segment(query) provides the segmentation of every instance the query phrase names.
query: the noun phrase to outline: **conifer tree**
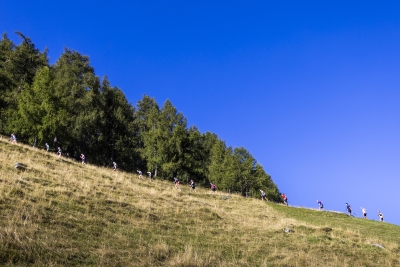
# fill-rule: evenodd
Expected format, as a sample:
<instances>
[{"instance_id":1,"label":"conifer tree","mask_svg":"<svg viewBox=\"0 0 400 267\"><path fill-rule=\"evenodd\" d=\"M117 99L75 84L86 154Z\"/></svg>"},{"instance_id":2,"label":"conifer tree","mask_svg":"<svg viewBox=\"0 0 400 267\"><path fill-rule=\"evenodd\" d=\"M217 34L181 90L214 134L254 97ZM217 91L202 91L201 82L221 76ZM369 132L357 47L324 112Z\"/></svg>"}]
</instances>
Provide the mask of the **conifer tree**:
<instances>
[{"instance_id":1,"label":"conifer tree","mask_svg":"<svg viewBox=\"0 0 400 267\"><path fill-rule=\"evenodd\" d=\"M36 145L41 145L52 137L56 131L57 127L57 118L58 114L57 105L58 100L55 98L52 84L52 80L49 67L45 66L40 70L37 73L31 86L27 85L25 89L19 94L18 101L18 116L14 119L13 124L15 129L28 139L31 144Z\"/></svg>"},{"instance_id":2,"label":"conifer tree","mask_svg":"<svg viewBox=\"0 0 400 267\"><path fill-rule=\"evenodd\" d=\"M210 182L212 182L216 184L218 184L219 188L226 189L230 189L228 184L226 183L227 171L225 167L226 158L228 154L226 145L224 141L218 139L212 147L210 153L210 163L208 169Z\"/></svg>"},{"instance_id":3,"label":"conifer tree","mask_svg":"<svg viewBox=\"0 0 400 267\"><path fill-rule=\"evenodd\" d=\"M160 135L158 141L158 147L160 151L161 155L161 168L165 176L170 177L177 176L178 172L182 172L184 154L185 152L184 144L186 124L186 119L182 113L178 112L168 99L164 104L161 110L160 115L159 125Z\"/></svg>"},{"instance_id":4,"label":"conifer tree","mask_svg":"<svg viewBox=\"0 0 400 267\"><path fill-rule=\"evenodd\" d=\"M12 54L14 47L14 43L8 38L6 33L4 33L0 42L0 132L4 133L7 121L7 112L10 93L13 87L12 74L9 69L11 68L11 62Z\"/></svg>"},{"instance_id":5,"label":"conifer tree","mask_svg":"<svg viewBox=\"0 0 400 267\"><path fill-rule=\"evenodd\" d=\"M140 164L140 156L137 150L139 143L138 130L138 126L135 122L135 109L128 101L122 91L116 87L111 87L107 77L104 77L102 82L101 89L102 102L100 110L101 123L98 131L99 135L98 142L103 151L99 154L103 157L103 165L110 166L113 161L118 161L120 168L127 170L132 170Z\"/></svg>"},{"instance_id":6,"label":"conifer tree","mask_svg":"<svg viewBox=\"0 0 400 267\"><path fill-rule=\"evenodd\" d=\"M32 83L37 71L43 67L48 65L47 49L42 53L37 49L30 39L19 32L15 32L22 40L21 44L16 46L8 39L6 34L3 35L0 47L0 91L1 95L0 100L2 104L0 108L1 119L0 131L14 131L12 121L17 119L18 115L18 96L24 89L29 87Z\"/></svg>"},{"instance_id":7,"label":"conifer tree","mask_svg":"<svg viewBox=\"0 0 400 267\"><path fill-rule=\"evenodd\" d=\"M58 121L59 127L56 136L63 147L72 152L76 155L90 150L91 143L97 143L93 140L98 136L97 128L99 117L99 112L97 108L99 105L100 83L98 77L95 76L94 70L90 65L89 58L73 50L66 49L54 66L54 87L56 96L59 102L57 103L62 111L58 117Z\"/></svg>"},{"instance_id":8,"label":"conifer tree","mask_svg":"<svg viewBox=\"0 0 400 267\"><path fill-rule=\"evenodd\" d=\"M136 123L139 129L139 133L140 139L139 147L142 157L145 162L147 169L153 173L155 177L158 176L159 169L161 165L161 155L159 146L159 142L161 142L160 115L160 111L158 105L154 99L144 95L140 101L138 101L137 106L135 117L136 119Z\"/></svg>"}]
</instances>

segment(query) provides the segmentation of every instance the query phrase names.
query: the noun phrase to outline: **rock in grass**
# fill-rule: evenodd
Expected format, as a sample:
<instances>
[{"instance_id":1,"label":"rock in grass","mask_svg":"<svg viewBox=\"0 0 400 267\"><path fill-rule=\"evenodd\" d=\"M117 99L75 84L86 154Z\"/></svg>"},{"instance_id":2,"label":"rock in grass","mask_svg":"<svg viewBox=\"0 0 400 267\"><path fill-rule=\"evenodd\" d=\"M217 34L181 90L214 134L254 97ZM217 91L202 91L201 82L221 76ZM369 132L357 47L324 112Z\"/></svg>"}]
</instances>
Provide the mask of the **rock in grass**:
<instances>
[{"instance_id":1,"label":"rock in grass","mask_svg":"<svg viewBox=\"0 0 400 267\"><path fill-rule=\"evenodd\" d=\"M14 167L14 168L21 169L26 169L27 167L27 165L19 162L17 162Z\"/></svg>"},{"instance_id":2,"label":"rock in grass","mask_svg":"<svg viewBox=\"0 0 400 267\"><path fill-rule=\"evenodd\" d=\"M289 228L284 228L284 232L286 233L290 233L295 231Z\"/></svg>"}]
</instances>

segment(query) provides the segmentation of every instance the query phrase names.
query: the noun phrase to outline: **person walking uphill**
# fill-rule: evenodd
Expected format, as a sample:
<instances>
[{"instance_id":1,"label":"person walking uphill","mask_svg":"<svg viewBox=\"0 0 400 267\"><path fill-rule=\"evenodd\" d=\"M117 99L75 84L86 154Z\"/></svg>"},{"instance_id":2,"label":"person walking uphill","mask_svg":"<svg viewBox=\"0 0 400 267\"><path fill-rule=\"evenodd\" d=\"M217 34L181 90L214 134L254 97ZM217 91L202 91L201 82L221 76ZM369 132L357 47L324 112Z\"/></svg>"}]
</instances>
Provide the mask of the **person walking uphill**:
<instances>
[{"instance_id":1,"label":"person walking uphill","mask_svg":"<svg viewBox=\"0 0 400 267\"><path fill-rule=\"evenodd\" d=\"M210 183L211 189L215 194L216 191L216 185L214 183Z\"/></svg>"},{"instance_id":2,"label":"person walking uphill","mask_svg":"<svg viewBox=\"0 0 400 267\"><path fill-rule=\"evenodd\" d=\"M191 191L197 192L196 191L195 186L195 182L192 180L190 182Z\"/></svg>"},{"instance_id":3,"label":"person walking uphill","mask_svg":"<svg viewBox=\"0 0 400 267\"><path fill-rule=\"evenodd\" d=\"M260 189L261 197L262 201L266 200L267 201L268 201L265 191L261 190Z\"/></svg>"},{"instance_id":4,"label":"person walking uphill","mask_svg":"<svg viewBox=\"0 0 400 267\"><path fill-rule=\"evenodd\" d=\"M15 135L12 133L11 136L10 140L12 144L13 143L17 143L17 139Z\"/></svg>"},{"instance_id":5,"label":"person walking uphill","mask_svg":"<svg viewBox=\"0 0 400 267\"><path fill-rule=\"evenodd\" d=\"M319 206L319 210L323 210L324 208L322 201L318 200L317 201L317 202Z\"/></svg>"},{"instance_id":6,"label":"person walking uphill","mask_svg":"<svg viewBox=\"0 0 400 267\"><path fill-rule=\"evenodd\" d=\"M379 211L378 210L378 215L381 222L385 221L384 220L383 214Z\"/></svg>"},{"instance_id":7,"label":"person walking uphill","mask_svg":"<svg viewBox=\"0 0 400 267\"><path fill-rule=\"evenodd\" d=\"M80 157L82 161L82 164L86 164L85 161L86 159L84 154L81 154Z\"/></svg>"},{"instance_id":8,"label":"person walking uphill","mask_svg":"<svg viewBox=\"0 0 400 267\"><path fill-rule=\"evenodd\" d=\"M362 213L364 218L367 219L367 210L365 208L361 207Z\"/></svg>"},{"instance_id":9,"label":"person walking uphill","mask_svg":"<svg viewBox=\"0 0 400 267\"><path fill-rule=\"evenodd\" d=\"M174 177L173 180L174 178L174 183L176 188L179 189L180 189L180 183L178 178Z\"/></svg>"},{"instance_id":10,"label":"person walking uphill","mask_svg":"<svg viewBox=\"0 0 400 267\"><path fill-rule=\"evenodd\" d=\"M154 181L152 177L152 174L149 170L147 173L149 178L151 182L155 182Z\"/></svg>"},{"instance_id":11,"label":"person walking uphill","mask_svg":"<svg viewBox=\"0 0 400 267\"><path fill-rule=\"evenodd\" d=\"M287 196L283 193L281 193L281 197L285 205L288 206L288 200Z\"/></svg>"},{"instance_id":12,"label":"person walking uphill","mask_svg":"<svg viewBox=\"0 0 400 267\"><path fill-rule=\"evenodd\" d=\"M351 207L347 202L346 205L346 209L350 217L352 215L352 211Z\"/></svg>"}]
</instances>

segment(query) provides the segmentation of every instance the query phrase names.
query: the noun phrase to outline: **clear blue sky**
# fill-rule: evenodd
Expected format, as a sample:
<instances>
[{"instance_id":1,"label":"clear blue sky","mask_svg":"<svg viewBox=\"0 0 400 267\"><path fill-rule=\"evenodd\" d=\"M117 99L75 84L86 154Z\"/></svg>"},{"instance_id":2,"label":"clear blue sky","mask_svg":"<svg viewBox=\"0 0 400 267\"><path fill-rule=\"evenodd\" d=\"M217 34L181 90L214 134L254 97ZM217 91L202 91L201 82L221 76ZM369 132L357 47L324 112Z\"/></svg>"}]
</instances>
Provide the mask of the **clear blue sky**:
<instances>
[{"instance_id":1,"label":"clear blue sky","mask_svg":"<svg viewBox=\"0 0 400 267\"><path fill-rule=\"evenodd\" d=\"M366 207L370 219L378 219L377 212L382 210L386 221L400 225L399 201L400 173L400 2L371 3L361 1L257 1L16 1L0 0L0 29L16 42L20 42L13 32L17 30L30 37L41 51L48 46L51 63L55 62L66 46L88 56L98 76L107 75L111 83L122 89L133 105L145 94L155 98L161 106L167 98L188 118L189 125L196 125L202 132L213 131L230 146L244 146L262 164L292 205L311 207L317 207L316 199L321 199L327 209L345 211L345 203L350 202L357 216L361 215L360 206Z\"/></svg>"}]
</instances>

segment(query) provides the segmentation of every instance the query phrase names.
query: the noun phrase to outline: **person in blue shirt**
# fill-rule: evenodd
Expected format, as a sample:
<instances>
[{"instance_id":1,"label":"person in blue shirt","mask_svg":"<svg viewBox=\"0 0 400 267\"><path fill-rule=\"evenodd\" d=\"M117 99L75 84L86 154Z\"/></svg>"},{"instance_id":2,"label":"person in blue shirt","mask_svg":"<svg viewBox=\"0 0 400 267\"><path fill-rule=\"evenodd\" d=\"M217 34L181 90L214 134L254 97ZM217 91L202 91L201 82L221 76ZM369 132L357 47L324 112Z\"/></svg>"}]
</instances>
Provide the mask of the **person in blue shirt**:
<instances>
[{"instance_id":1,"label":"person in blue shirt","mask_svg":"<svg viewBox=\"0 0 400 267\"><path fill-rule=\"evenodd\" d=\"M346 208L349 215L350 217L352 215L352 211L351 207L347 202L346 204Z\"/></svg>"},{"instance_id":2,"label":"person in blue shirt","mask_svg":"<svg viewBox=\"0 0 400 267\"><path fill-rule=\"evenodd\" d=\"M323 210L324 209L322 201L318 200L317 201L317 202L319 206L319 210Z\"/></svg>"}]
</instances>

